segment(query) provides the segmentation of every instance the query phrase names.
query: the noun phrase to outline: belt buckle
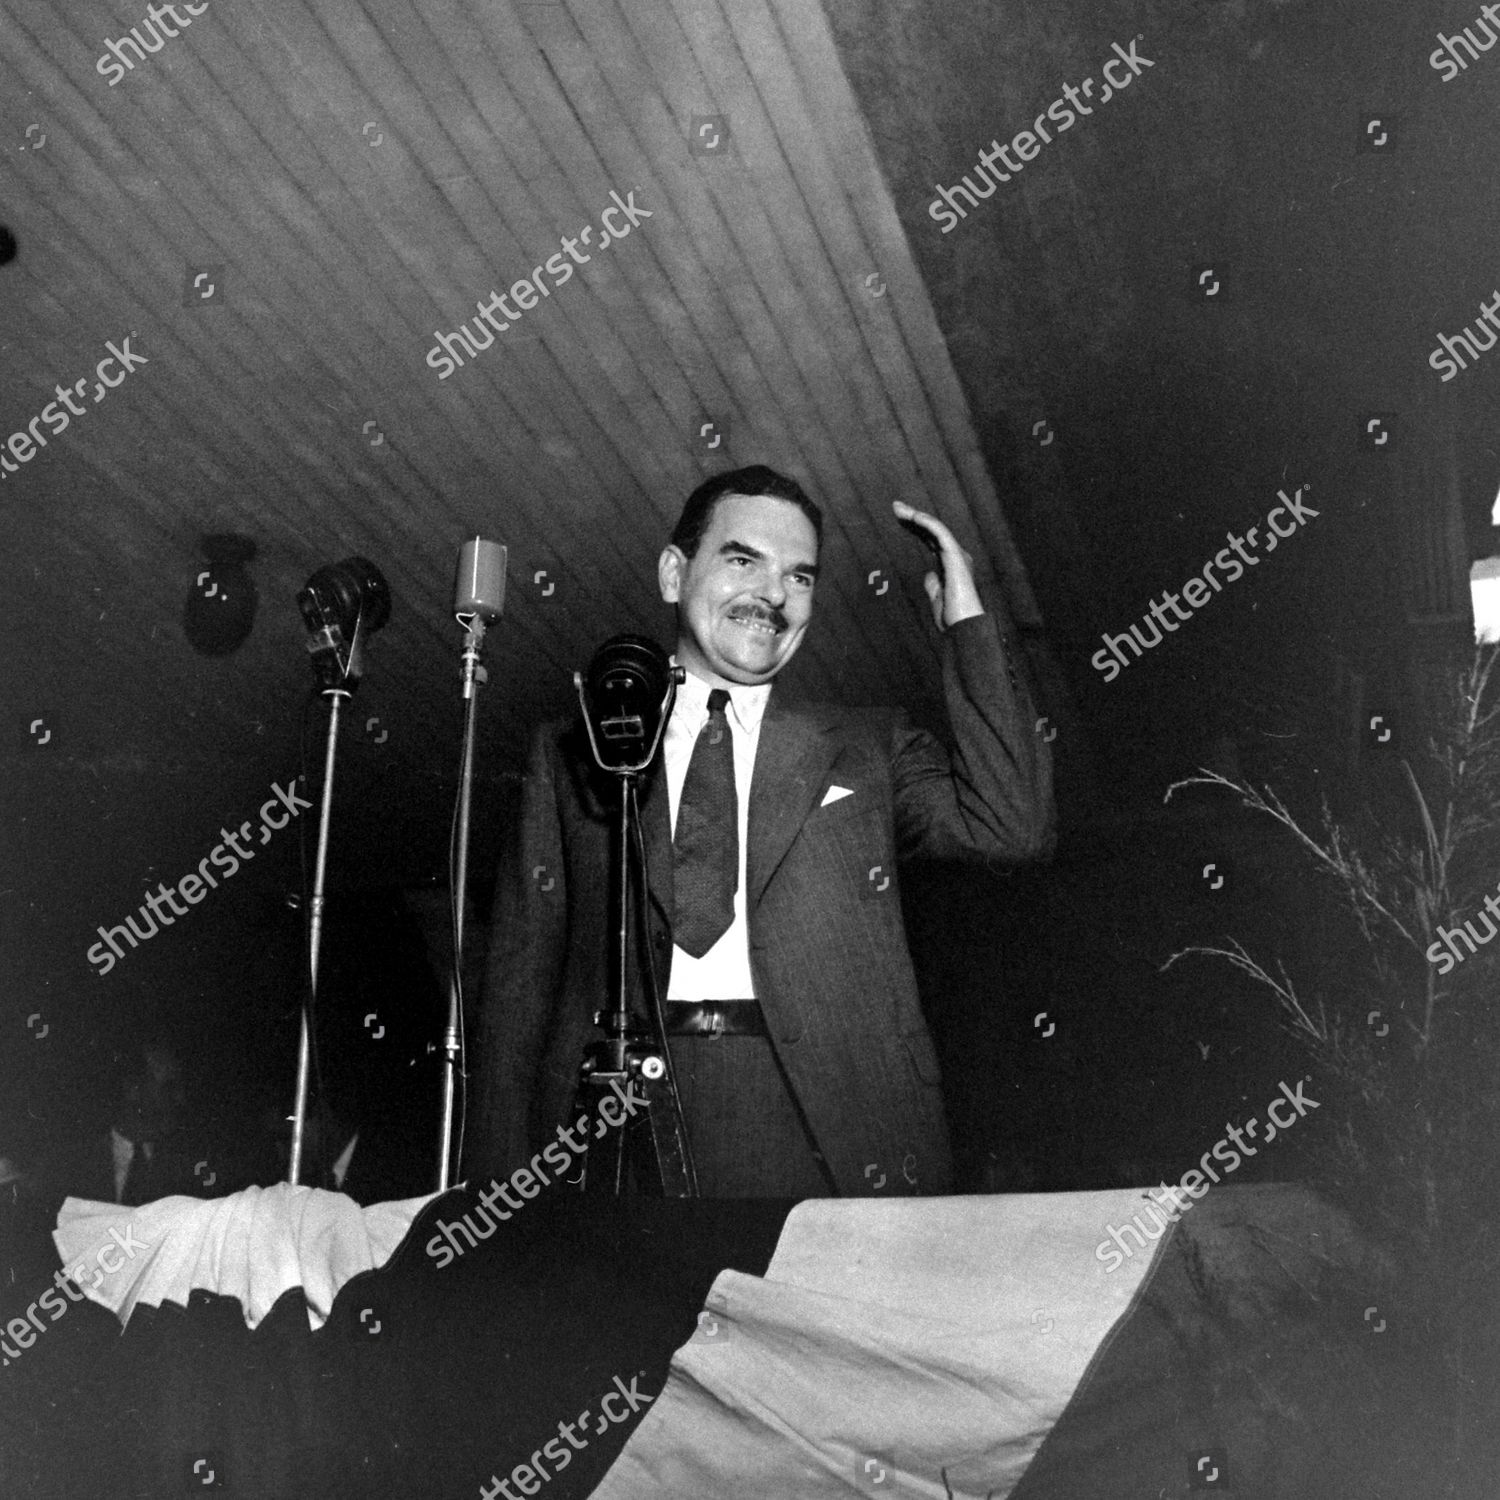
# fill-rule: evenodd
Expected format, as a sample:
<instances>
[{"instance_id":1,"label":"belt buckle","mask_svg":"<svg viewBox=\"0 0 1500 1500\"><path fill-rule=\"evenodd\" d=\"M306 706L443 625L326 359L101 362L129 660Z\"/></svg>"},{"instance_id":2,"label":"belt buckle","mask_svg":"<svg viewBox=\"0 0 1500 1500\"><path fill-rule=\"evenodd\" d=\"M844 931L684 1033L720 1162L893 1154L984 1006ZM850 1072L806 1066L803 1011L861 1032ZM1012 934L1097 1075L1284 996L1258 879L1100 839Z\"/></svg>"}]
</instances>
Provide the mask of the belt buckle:
<instances>
[{"instance_id":1,"label":"belt buckle","mask_svg":"<svg viewBox=\"0 0 1500 1500\"><path fill-rule=\"evenodd\" d=\"M725 1021L725 1014L721 1008L714 1008L711 1012L708 1019L709 1023L706 1035L709 1040L716 1040L721 1039L724 1033Z\"/></svg>"}]
</instances>

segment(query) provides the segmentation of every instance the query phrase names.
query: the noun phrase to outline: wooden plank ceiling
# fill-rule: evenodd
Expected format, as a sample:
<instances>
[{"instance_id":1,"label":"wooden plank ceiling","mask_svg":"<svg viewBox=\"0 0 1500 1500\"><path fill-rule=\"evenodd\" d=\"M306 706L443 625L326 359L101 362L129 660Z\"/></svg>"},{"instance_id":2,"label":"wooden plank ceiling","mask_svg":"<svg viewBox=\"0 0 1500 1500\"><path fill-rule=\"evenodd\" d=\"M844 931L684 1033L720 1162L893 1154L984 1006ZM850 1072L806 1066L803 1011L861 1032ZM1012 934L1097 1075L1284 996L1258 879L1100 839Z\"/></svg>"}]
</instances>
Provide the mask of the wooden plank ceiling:
<instances>
[{"instance_id":1,"label":"wooden plank ceiling","mask_svg":"<svg viewBox=\"0 0 1500 1500\"><path fill-rule=\"evenodd\" d=\"M478 531L511 547L510 604L488 650L492 679L483 764L513 763L527 726L566 704L570 673L606 634L633 627L670 639L654 561L685 495L708 472L761 461L797 475L828 511L827 580L795 677L797 691L873 702L924 697L934 674L920 553L890 521L893 497L928 505L951 522L1028 620L1036 610L981 458L959 386L821 9L802 0L362 0L286 0L163 11L161 32L131 0L4 0L0 54L0 215L18 250L0 270L0 439L20 429L124 338L147 361L0 484L9 713L15 721L47 708L66 722L70 755L190 764L257 754L266 721L287 722L308 678L294 594L316 566L362 552L390 579L396 610L372 653L367 689L407 770L449 767L455 750L458 632L448 612L457 545ZM204 563L197 539L217 530L253 537L261 609L249 642L225 660L200 658L183 639L182 605ZM446 379L427 360L438 334L477 324L476 307L562 253L566 235L589 259ZM615 193L649 214L617 242L600 245L601 217ZM130 28L159 48L135 60Z\"/></svg>"}]
</instances>

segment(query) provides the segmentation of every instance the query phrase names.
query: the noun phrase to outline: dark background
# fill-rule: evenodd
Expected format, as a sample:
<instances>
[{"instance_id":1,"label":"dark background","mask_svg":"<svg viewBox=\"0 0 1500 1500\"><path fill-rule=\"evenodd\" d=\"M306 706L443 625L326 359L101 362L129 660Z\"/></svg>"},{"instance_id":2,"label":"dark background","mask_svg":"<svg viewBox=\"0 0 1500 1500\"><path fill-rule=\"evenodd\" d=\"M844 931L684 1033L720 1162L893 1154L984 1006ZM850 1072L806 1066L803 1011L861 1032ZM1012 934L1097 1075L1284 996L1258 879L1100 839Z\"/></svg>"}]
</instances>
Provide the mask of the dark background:
<instances>
[{"instance_id":1,"label":"dark background","mask_svg":"<svg viewBox=\"0 0 1500 1500\"><path fill-rule=\"evenodd\" d=\"M391 578L396 610L373 646L339 766L323 1055L337 1108L409 1149L390 1181L419 1189L444 967L443 884L460 720L448 586L458 543L478 531L511 545L510 604L489 645L474 825L476 937L529 726L568 707L570 670L618 628L671 629L653 588L654 560L683 497L708 472L757 461L797 474L834 517L816 627L784 690L934 710L934 660L916 556L888 521L892 497L932 506L955 526L1018 621L1058 758L1063 842L1051 867L992 881L938 869L905 889L969 1187L1066 1188L1172 1176L1299 1069L1263 997L1226 969L1158 967L1177 946L1231 932L1271 956L1336 975L1340 955L1295 861L1212 795L1162 793L1198 765L1276 778L1292 800L1386 818L1396 755L1420 743L1440 662L1468 638L1466 567L1490 548L1497 354L1443 384L1426 355L1497 289L1492 182L1500 53L1445 84L1427 62L1438 32L1473 24L1471 7L1306 3L829 5L830 48L804 7L318 2L212 8L112 89L93 70L104 43L142 20L129 6L6 0L0 79L0 212L17 252L0 270L0 429L15 431L129 331L150 362L0 487L0 808L0 1151L34 1159L99 1103L116 1052L149 1031L170 1035L191 1071L204 1151L231 1160L290 1091L302 970L295 896L315 830L308 814L200 906L99 978L84 952L162 881L175 882L298 768L308 673L294 592L316 567L362 551ZM518 324L515 338L440 384L421 360L431 341L632 185L657 216ZM1319 518L1108 685L1090 655L1299 485ZM1153 66L944 235L926 213L934 195L1134 36ZM260 607L246 643L221 659L196 654L182 627L207 532L251 537ZM693 114L728 116L734 144L722 157L684 150ZM197 267L220 267L218 305L189 305L184 288ZM1251 1173L1295 1174L1304 1145L1293 1139ZM1357 148L1366 117L1391 121L1389 149ZM1390 413L1387 448L1361 445L1362 419ZM1222 297L1192 295L1197 267L1213 266ZM698 434L705 411L730 433L712 453Z\"/></svg>"}]
</instances>

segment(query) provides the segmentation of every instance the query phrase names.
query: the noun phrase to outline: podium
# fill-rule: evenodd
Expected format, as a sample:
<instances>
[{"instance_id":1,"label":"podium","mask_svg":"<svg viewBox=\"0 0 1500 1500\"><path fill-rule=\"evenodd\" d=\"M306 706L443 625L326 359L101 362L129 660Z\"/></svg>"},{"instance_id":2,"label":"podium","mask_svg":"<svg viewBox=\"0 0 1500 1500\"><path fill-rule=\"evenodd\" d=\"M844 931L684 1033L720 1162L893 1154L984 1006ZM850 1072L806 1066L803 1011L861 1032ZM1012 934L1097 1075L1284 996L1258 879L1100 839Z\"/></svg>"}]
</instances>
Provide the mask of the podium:
<instances>
[{"instance_id":1,"label":"podium","mask_svg":"<svg viewBox=\"0 0 1500 1500\"><path fill-rule=\"evenodd\" d=\"M238 1299L199 1289L185 1308L136 1304L123 1335L114 1313L78 1302L1 1374L10 1415L0 1431L0 1472L6 1494L159 1496L216 1488L237 1496L473 1496L536 1493L551 1497L915 1496L1079 1500L1197 1493L1302 1497L1486 1493L1495 1435L1474 1436L1464 1470L1456 1467L1433 1373L1439 1358L1363 1312L1397 1296L1388 1259L1308 1188L1224 1184L1114 1272L1089 1248L1141 1193L804 1202L584 1198L545 1193L457 1258L429 1248L480 1201L460 1190L428 1202L388 1261L345 1282L315 1331L300 1287L287 1289L253 1331Z\"/></svg>"}]
</instances>

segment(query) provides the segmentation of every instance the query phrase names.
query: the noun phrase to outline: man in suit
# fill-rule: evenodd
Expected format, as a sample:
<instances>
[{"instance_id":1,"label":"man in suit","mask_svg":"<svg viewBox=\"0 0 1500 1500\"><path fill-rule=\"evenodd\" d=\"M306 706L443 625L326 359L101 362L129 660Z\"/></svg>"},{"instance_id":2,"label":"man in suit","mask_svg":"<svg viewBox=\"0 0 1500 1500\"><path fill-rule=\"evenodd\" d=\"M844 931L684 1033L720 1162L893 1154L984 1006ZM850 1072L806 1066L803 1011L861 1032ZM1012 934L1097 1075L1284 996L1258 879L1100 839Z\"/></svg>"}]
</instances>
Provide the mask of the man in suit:
<instances>
[{"instance_id":1,"label":"man in suit","mask_svg":"<svg viewBox=\"0 0 1500 1500\"><path fill-rule=\"evenodd\" d=\"M206 1191L194 1169L202 1151L187 1128L189 1096L182 1066L172 1049L158 1040L136 1041L115 1057L115 1096L75 1138L63 1141L46 1156L37 1175L40 1190L60 1202L63 1195L134 1206L176 1194L205 1195Z\"/></svg>"},{"instance_id":2,"label":"man in suit","mask_svg":"<svg viewBox=\"0 0 1500 1500\"><path fill-rule=\"evenodd\" d=\"M944 523L899 501L892 510L939 555L925 585L941 635L942 681L955 747L950 751L897 710L785 705L772 683L800 646L812 618L822 527L820 511L793 481L759 465L713 477L694 491L658 563L661 597L678 608L677 661L686 671L653 773L642 789L652 955L664 978L670 1051L704 1196L804 1196L946 1192L952 1173L936 1055L923 1018L901 916L895 868L907 858L966 859L1011 866L1048 854L1054 841L1050 754L995 617L983 609L968 557ZM564 1140L594 1013L609 997L608 871L614 789L593 769L580 724L546 726L534 737L515 840L500 876L480 1024L480 1069L467 1167L503 1175L525 1164L546 1182L540 1151Z\"/></svg>"}]
</instances>

